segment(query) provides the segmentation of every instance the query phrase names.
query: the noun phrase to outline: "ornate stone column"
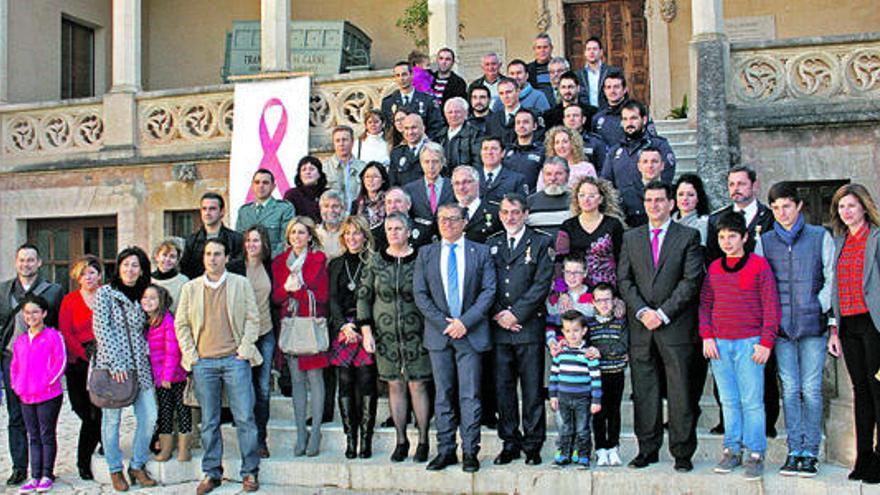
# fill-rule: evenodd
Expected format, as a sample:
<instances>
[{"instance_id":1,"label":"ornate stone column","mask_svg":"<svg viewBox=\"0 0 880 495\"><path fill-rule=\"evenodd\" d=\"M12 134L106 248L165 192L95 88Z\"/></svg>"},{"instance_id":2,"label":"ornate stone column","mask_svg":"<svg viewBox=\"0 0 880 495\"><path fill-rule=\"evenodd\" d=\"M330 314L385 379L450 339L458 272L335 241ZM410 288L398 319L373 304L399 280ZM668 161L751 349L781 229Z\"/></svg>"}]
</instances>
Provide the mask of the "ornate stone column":
<instances>
[{"instance_id":1,"label":"ornate stone column","mask_svg":"<svg viewBox=\"0 0 880 495\"><path fill-rule=\"evenodd\" d=\"M695 102L691 106L690 116L696 119L697 135L697 171L704 179L708 195L714 204L726 204L728 201L726 189L726 172L730 165L730 155L728 147L727 101L725 92L726 84L727 62L729 58L729 46L723 27L723 7L722 0L692 0L692 25L693 33L690 45L691 94Z\"/></svg>"},{"instance_id":2,"label":"ornate stone column","mask_svg":"<svg viewBox=\"0 0 880 495\"><path fill-rule=\"evenodd\" d=\"M105 131L104 149L132 150L137 147L137 108L135 96L141 89L141 0L112 0L112 83L110 92L103 96Z\"/></svg>"},{"instance_id":3,"label":"ornate stone column","mask_svg":"<svg viewBox=\"0 0 880 495\"><path fill-rule=\"evenodd\" d=\"M8 102L8 87L9 83L8 60L8 0L0 0L0 104Z\"/></svg>"},{"instance_id":4,"label":"ornate stone column","mask_svg":"<svg viewBox=\"0 0 880 495\"><path fill-rule=\"evenodd\" d=\"M671 93L671 78L669 56L669 35L668 24L677 16L677 7L676 0L647 0L645 4L645 15L647 22L650 86L650 93L651 113L655 119L664 119L673 106L673 99Z\"/></svg>"},{"instance_id":5,"label":"ornate stone column","mask_svg":"<svg viewBox=\"0 0 880 495\"><path fill-rule=\"evenodd\" d=\"M458 0L428 0L429 17L428 18L428 33L429 55L433 57L439 49L446 47L451 49L458 55L458 28L459 24L458 9Z\"/></svg>"},{"instance_id":6,"label":"ornate stone column","mask_svg":"<svg viewBox=\"0 0 880 495\"><path fill-rule=\"evenodd\" d=\"M290 70L290 53L289 30L291 15L290 0L261 0L261 68L263 72L284 72Z\"/></svg>"}]
</instances>

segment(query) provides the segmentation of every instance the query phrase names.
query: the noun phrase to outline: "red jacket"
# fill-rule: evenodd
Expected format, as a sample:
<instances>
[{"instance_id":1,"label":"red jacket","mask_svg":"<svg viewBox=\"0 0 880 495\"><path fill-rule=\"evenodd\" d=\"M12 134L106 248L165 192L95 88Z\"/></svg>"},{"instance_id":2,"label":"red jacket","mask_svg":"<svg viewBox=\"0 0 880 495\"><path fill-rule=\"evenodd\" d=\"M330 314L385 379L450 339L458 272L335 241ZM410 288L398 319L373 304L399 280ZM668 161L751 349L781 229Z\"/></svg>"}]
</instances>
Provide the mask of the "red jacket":
<instances>
[{"instance_id":1,"label":"red jacket","mask_svg":"<svg viewBox=\"0 0 880 495\"><path fill-rule=\"evenodd\" d=\"M65 346L67 350L67 359L69 363L74 363L79 359L84 361L88 360L82 344L95 339L92 327L92 310L88 307L83 299L80 291L77 290L66 295L62 300L59 313L59 329L64 339Z\"/></svg>"},{"instance_id":2,"label":"red jacket","mask_svg":"<svg viewBox=\"0 0 880 495\"><path fill-rule=\"evenodd\" d=\"M299 304L297 316L305 316L328 317L327 304L329 296L329 279L326 255L320 251L308 251L302 268L303 286L297 291L289 293L283 288L290 273L286 263L292 249L289 248L282 253L275 257L272 263L272 301L280 306L280 317L284 318L289 316L288 298L294 298ZM314 356L299 356L298 361L300 370L321 368L329 366L329 353L322 353ZM314 294L316 310L314 315L309 315L309 290Z\"/></svg>"}]
</instances>

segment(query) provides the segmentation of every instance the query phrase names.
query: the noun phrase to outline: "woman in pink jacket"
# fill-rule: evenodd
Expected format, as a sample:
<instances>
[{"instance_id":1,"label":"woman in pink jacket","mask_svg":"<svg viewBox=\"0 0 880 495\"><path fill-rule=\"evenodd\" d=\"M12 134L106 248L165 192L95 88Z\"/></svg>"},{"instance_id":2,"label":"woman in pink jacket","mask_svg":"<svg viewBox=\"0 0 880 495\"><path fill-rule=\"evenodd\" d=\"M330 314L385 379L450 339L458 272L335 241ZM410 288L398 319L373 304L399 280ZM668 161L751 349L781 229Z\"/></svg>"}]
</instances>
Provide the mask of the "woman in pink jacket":
<instances>
[{"instance_id":1,"label":"woman in pink jacket","mask_svg":"<svg viewBox=\"0 0 880 495\"><path fill-rule=\"evenodd\" d=\"M67 359L62 335L56 329L45 327L44 323L49 307L48 301L39 296L29 295L22 299L22 315L29 330L15 339L13 346L13 356L10 367L10 386L20 398L22 414L28 432L32 479L20 487L19 493L45 492L51 490L53 485L55 460L57 451L56 430L63 394L61 379L64 373Z\"/></svg>"},{"instance_id":2,"label":"woman in pink jacket","mask_svg":"<svg viewBox=\"0 0 880 495\"><path fill-rule=\"evenodd\" d=\"M148 318L147 338L149 346L150 361L155 385L158 405L158 418L157 431L159 436L160 450L154 459L160 462L165 462L170 458L173 447L174 416L176 411L178 422L178 461L191 461L189 444L192 425L191 409L182 402L186 379L185 370L180 366L181 355L174 327L174 318L170 310L172 299L168 290L156 284L150 284L145 291L141 300L141 305Z\"/></svg>"}]
</instances>

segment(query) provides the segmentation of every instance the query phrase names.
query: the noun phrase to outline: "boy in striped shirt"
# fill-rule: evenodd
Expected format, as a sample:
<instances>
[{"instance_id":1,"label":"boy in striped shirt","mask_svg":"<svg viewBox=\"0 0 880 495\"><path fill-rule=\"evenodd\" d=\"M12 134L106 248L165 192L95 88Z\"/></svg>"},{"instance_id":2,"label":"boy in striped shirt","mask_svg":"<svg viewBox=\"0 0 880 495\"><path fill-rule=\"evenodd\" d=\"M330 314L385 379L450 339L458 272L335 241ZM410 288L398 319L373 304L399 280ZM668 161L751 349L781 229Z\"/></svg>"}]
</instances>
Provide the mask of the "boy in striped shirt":
<instances>
[{"instance_id":1,"label":"boy in striped shirt","mask_svg":"<svg viewBox=\"0 0 880 495\"><path fill-rule=\"evenodd\" d=\"M577 310L568 310L562 316L562 331L565 339L559 352L553 357L549 385L550 406L556 413L557 428L559 432L557 450L554 462L558 466L563 466L573 463L580 465L583 469L589 469L592 445L590 427L591 415L601 411L601 374L598 360L586 357L585 352L588 345L584 339L587 329L587 322L585 316Z\"/></svg>"}]
</instances>

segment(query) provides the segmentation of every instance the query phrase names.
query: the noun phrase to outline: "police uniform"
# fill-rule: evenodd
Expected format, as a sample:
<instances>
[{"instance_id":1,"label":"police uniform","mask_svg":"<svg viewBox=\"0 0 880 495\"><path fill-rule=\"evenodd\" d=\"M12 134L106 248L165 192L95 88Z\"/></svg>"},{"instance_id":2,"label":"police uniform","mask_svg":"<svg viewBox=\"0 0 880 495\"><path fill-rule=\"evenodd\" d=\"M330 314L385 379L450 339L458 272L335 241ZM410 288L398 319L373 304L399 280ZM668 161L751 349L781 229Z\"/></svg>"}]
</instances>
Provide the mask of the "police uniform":
<instances>
[{"instance_id":1,"label":"police uniform","mask_svg":"<svg viewBox=\"0 0 880 495\"><path fill-rule=\"evenodd\" d=\"M398 110L403 109L410 113L416 113L421 116L425 129L426 134L432 139L437 140L444 125L444 121L441 113L436 105L434 97L425 93L414 90L409 96L410 100L407 105L403 105L403 97L398 89L382 99L381 106L381 110L385 118L386 130L391 128L394 124L394 115Z\"/></svg>"},{"instance_id":2,"label":"police uniform","mask_svg":"<svg viewBox=\"0 0 880 495\"><path fill-rule=\"evenodd\" d=\"M591 131L599 134L606 143L611 147L623 141L626 135L621 124L621 115L622 107L630 100L626 100L613 107L607 107L595 113L592 119ZM657 135L654 123L649 115L646 123L645 130L647 134Z\"/></svg>"},{"instance_id":3,"label":"police uniform","mask_svg":"<svg viewBox=\"0 0 880 495\"><path fill-rule=\"evenodd\" d=\"M554 266L553 237L539 230L524 226L525 231L511 252L507 231L502 231L490 237L487 243L495 263L497 286L496 298L492 315L507 309L513 313L522 327L518 332L508 331L492 321L494 348L496 391L499 413L498 433L504 444L504 451L515 454L523 450L527 455L539 453L545 439L545 413L542 392L544 368L544 334L546 323L545 303L553 278ZM522 431L519 426L517 383L522 393L521 409Z\"/></svg>"},{"instance_id":4,"label":"police uniform","mask_svg":"<svg viewBox=\"0 0 880 495\"><path fill-rule=\"evenodd\" d=\"M531 143L523 145L516 142L506 149L501 163L504 167L519 173L524 177L529 193L535 192L537 184L545 158L545 149L542 142L533 139Z\"/></svg>"},{"instance_id":5,"label":"police uniform","mask_svg":"<svg viewBox=\"0 0 880 495\"><path fill-rule=\"evenodd\" d=\"M582 132L581 136L583 140L583 151L584 157L590 161L594 166L597 174L601 174L608 146L601 136L592 132Z\"/></svg>"},{"instance_id":6,"label":"police uniform","mask_svg":"<svg viewBox=\"0 0 880 495\"><path fill-rule=\"evenodd\" d=\"M631 228L643 225L648 222L648 217L644 205L645 185L641 180L623 186L620 191L620 203L625 216L625 220L627 227Z\"/></svg>"},{"instance_id":7,"label":"police uniform","mask_svg":"<svg viewBox=\"0 0 880 495\"><path fill-rule=\"evenodd\" d=\"M640 152L645 148L652 147L659 149L664 166L660 177L663 182L673 184L676 168L676 161L674 153L667 140L661 137L652 135L643 131L639 136L627 136L622 143L612 146L606 155L601 174L602 177L611 181L617 189L621 189L630 184L641 180L641 173L637 166Z\"/></svg>"},{"instance_id":8,"label":"police uniform","mask_svg":"<svg viewBox=\"0 0 880 495\"><path fill-rule=\"evenodd\" d=\"M487 240L490 236L503 229L498 214L498 207L476 198L479 203L472 215L468 209L468 221L464 233L466 239L478 243L485 244Z\"/></svg>"},{"instance_id":9,"label":"police uniform","mask_svg":"<svg viewBox=\"0 0 880 495\"><path fill-rule=\"evenodd\" d=\"M419 159L419 155L424 145L428 141L425 136L414 149L410 147L408 143L402 143L392 149L390 155L390 161L388 169L389 183L392 187L401 187L424 176Z\"/></svg>"},{"instance_id":10,"label":"police uniform","mask_svg":"<svg viewBox=\"0 0 880 495\"><path fill-rule=\"evenodd\" d=\"M518 193L528 196L528 188L525 182L523 175L500 165L495 170L490 184L484 168L480 170L480 198L483 200L493 204L498 205L505 194L512 193Z\"/></svg>"},{"instance_id":11,"label":"police uniform","mask_svg":"<svg viewBox=\"0 0 880 495\"><path fill-rule=\"evenodd\" d=\"M412 229L410 233L410 244L416 252L422 247L438 240L439 235L436 223L426 219L412 219ZM376 252L384 252L388 245L384 227L384 222L370 230L374 239L375 247Z\"/></svg>"}]
</instances>

